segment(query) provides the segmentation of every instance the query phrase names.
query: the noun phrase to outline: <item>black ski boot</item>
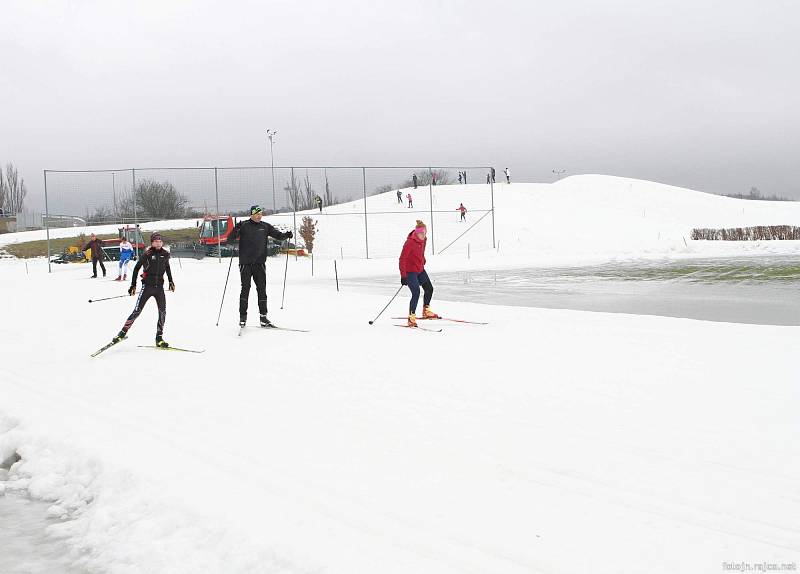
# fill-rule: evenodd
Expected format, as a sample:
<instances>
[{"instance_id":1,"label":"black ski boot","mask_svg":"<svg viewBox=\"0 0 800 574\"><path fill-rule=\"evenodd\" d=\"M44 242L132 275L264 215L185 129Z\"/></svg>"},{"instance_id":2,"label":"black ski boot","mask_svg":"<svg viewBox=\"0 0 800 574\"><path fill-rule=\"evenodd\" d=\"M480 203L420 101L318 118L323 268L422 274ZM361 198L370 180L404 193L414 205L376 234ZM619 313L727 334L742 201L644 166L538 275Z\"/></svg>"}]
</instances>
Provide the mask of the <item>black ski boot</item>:
<instances>
[{"instance_id":1,"label":"black ski boot","mask_svg":"<svg viewBox=\"0 0 800 574\"><path fill-rule=\"evenodd\" d=\"M126 338L127 333L123 330L121 330L112 340L112 342L116 344Z\"/></svg>"},{"instance_id":2,"label":"black ski boot","mask_svg":"<svg viewBox=\"0 0 800 574\"><path fill-rule=\"evenodd\" d=\"M260 315L260 326L264 328L273 328L274 326L269 320L266 315Z\"/></svg>"},{"instance_id":3,"label":"black ski boot","mask_svg":"<svg viewBox=\"0 0 800 574\"><path fill-rule=\"evenodd\" d=\"M163 339L161 335L156 335L155 342L156 347L163 348L168 348L169 344L165 341Z\"/></svg>"},{"instance_id":4,"label":"black ski boot","mask_svg":"<svg viewBox=\"0 0 800 574\"><path fill-rule=\"evenodd\" d=\"M246 321L247 317L245 316L240 316L239 324L240 328L244 328L246 324Z\"/></svg>"}]
</instances>

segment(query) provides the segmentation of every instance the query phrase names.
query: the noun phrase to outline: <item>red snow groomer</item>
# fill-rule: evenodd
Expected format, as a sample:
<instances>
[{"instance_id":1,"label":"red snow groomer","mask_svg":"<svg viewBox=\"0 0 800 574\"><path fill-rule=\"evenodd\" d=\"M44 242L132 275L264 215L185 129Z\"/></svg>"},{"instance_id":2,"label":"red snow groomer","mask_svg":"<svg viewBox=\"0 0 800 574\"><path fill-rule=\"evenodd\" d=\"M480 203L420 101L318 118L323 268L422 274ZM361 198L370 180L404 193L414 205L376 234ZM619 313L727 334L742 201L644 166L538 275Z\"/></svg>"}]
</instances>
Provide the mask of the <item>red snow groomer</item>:
<instances>
[{"instance_id":1,"label":"red snow groomer","mask_svg":"<svg viewBox=\"0 0 800 574\"><path fill-rule=\"evenodd\" d=\"M205 248L207 255L216 255L218 249L222 249L222 256L230 256L233 249L233 244L228 245L231 241L230 236L235 225L233 217L229 215L206 215L199 229L199 241Z\"/></svg>"}]
</instances>

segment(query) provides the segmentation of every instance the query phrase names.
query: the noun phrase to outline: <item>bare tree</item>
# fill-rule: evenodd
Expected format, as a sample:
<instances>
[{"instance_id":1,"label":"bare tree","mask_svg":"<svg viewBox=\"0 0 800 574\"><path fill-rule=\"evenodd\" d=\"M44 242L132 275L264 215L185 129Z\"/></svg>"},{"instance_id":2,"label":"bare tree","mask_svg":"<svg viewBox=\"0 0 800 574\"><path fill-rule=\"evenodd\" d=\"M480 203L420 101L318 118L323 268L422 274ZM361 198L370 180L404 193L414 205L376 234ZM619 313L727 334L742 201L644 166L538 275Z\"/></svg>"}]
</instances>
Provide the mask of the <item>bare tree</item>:
<instances>
[{"instance_id":1,"label":"bare tree","mask_svg":"<svg viewBox=\"0 0 800 574\"><path fill-rule=\"evenodd\" d=\"M314 220L308 216L304 216L302 220L302 224L299 230L299 235L304 239L305 246L309 253L313 253L315 234L318 229L316 220Z\"/></svg>"},{"instance_id":2,"label":"bare tree","mask_svg":"<svg viewBox=\"0 0 800 574\"><path fill-rule=\"evenodd\" d=\"M189 201L186 196L178 192L173 184L169 182L160 182L153 180L142 180L137 183L135 190L135 201L136 213L140 219L173 219L186 217ZM121 215L128 217L134 217L134 194L128 192L118 202L118 210Z\"/></svg>"},{"instance_id":3,"label":"bare tree","mask_svg":"<svg viewBox=\"0 0 800 574\"><path fill-rule=\"evenodd\" d=\"M447 185L452 183L452 178L449 172L443 169L433 169L432 171L424 170L425 171L416 172L417 178L417 185L421 187L423 186L427 186L433 182L432 177L435 176L436 185ZM413 187L413 179L409 178L401 184L401 188L409 187Z\"/></svg>"},{"instance_id":4,"label":"bare tree","mask_svg":"<svg viewBox=\"0 0 800 574\"><path fill-rule=\"evenodd\" d=\"M7 185L3 176L2 169L0 169L0 213L5 213L5 203L7 195Z\"/></svg>"},{"instance_id":5,"label":"bare tree","mask_svg":"<svg viewBox=\"0 0 800 574\"><path fill-rule=\"evenodd\" d=\"M5 185L3 195L3 210L12 214L22 213L24 206L24 201L27 194L27 190L25 186L24 179L19 177L18 171L11 162L6 165L6 172Z\"/></svg>"}]
</instances>

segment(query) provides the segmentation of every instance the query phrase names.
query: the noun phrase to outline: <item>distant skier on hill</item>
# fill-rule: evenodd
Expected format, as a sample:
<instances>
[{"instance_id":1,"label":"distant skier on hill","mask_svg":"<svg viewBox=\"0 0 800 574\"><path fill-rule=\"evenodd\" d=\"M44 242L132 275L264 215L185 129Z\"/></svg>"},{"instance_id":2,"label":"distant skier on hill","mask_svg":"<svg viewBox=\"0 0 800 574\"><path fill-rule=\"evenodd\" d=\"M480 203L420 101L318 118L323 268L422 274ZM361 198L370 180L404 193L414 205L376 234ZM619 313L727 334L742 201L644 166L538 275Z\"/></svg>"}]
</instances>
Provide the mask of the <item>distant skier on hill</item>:
<instances>
[{"instance_id":1,"label":"distant skier on hill","mask_svg":"<svg viewBox=\"0 0 800 574\"><path fill-rule=\"evenodd\" d=\"M315 195L314 197L314 201L320 212L321 214L322 210L322 200L320 196L319 195Z\"/></svg>"},{"instance_id":2,"label":"distant skier on hill","mask_svg":"<svg viewBox=\"0 0 800 574\"><path fill-rule=\"evenodd\" d=\"M491 167L490 170L491 178L491 182L494 183L496 182L496 172L494 167Z\"/></svg>"},{"instance_id":3,"label":"distant skier on hill","mask_svg":"<svg viewBox=\"0 0 800 574\"><path fill-rule=\"evenodd\" d=\"M458 180L459 184L462 184L462 173L460 170L458 173Z\"/></svg>"},{"instance_id":4,"label":"distant skier on hill","mask_svg":"<svg viewBox=\"0 0 800 574\"><path fill-rule=\"evenodd\" d=\"M398 189L396 193L397 197L398 204L401 204L402 206L402 194L400 189Z\"/></svg>"},{"instance_id":5,"label":"distant skier on hill","mask_svg":"<svg viewBox=\"0 0 800 574\"><path fill-rule=\"evenodd\" d=\"M141 256L134 267L131 285L128 290L129 295L133 296L136 292L137 273L142 269L142 288L136 301L134 309L113 341L117 343L126 337L129 330L142 311L144 306L149 298L155 298L158 309L158 317L155 341L157 347L166 348L170 345L162 338L166 315L166 300L163 285L165 272L168 279L169 290L174 292L175 288L170 267L170 254L163 246L163 239L160 233L154 232L150 237L151 245Z\"/></svg>"},{"instance_id":6,"label":"distant skier on hill","mask_svg":"<svg viewBox=\"0 0 800 574\"><path fill-rule=\"evenodd\" d=\"M467 174L466 169L463 173L463 182L466 186L467 182Z\"/></svg>"},{"instance_id":7,"label":"distant skier on hill","mask_svg":"<svg viewBox=\"0 0 800 574\"><path fill-rule=\"evenodd\" d=\"M417 189L418 185L418 180L416 175L415 172L412 176L413 185L414 189Z\"/></svg>"},{"instance_id":8,"label":"distant skier on hill","mask_svg":"<svg viewBox=\"0 0 800 574\"><path fill-rule=\"evenodd\" d=\"M412 196L409 191L409 193L407 193L408 208L413 208L413 200Z\"/></svg>"},{"instance_id":9,"label":"distant skier on hill","mask_svg":"<svg viewBox=\"0 0 800 574\"><path fill-rule=\"evenodd\" d=\"M423 319L436 319L440 317L429 308L433 293L433 286L424 267L426 262L424 252L427 240L426 236L427 232L426 225L421 220L417 220L415 228L408 234L399 259L399 267L401 278L401 284L407 286L411 292L411 297L407 327L417 327L416 311L421 286L424 292L423 303Z\"/></svg>"},{"instance_id":10,"label":"distant skier on hill","mask_svg":"<svg viewBox=\"0 0 800 574\"><path fill-rule=\"evenodd\" d=\"M462 221L466 222L466 214L467 210L463 204L462 202L459 207L457 209L460 213L460 221Z\"/></svg>"},{"instance_id":11,"label":"distant skier on hill","mask_svg":"<svg viewBox=\"0 0 800 574\"><path fill-rule=\"evenodd\" d=\"M506 167L505 170L505 174L507 181L508 185L509 184L511 183L510 178L510 171L508 167Z\"/></svg>"},{"instance_id":12,"label":"distant skier on hill","mask_svg":"<svg viewBox=\"0 0 800 574\"><path fill-rule=\"evenodd\" d=\"M120 244L120 253L118 277L114 280L119 281L127 280L127 270L128 264L132 257L133 257L134 251L132 244L127 239L123 239Z\"/></svg>"}]
</instances>

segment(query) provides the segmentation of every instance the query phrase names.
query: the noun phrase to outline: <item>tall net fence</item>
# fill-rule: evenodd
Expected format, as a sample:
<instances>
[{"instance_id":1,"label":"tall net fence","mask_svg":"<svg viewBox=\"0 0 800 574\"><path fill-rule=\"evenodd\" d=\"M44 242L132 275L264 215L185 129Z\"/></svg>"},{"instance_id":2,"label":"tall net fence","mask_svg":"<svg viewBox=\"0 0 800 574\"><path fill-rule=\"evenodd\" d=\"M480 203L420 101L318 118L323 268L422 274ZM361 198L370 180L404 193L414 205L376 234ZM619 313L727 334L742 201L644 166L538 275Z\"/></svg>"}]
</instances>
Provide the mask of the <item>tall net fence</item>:
<instances>
[{"instance_id":1,"label":"tall net fence","mask_svg":"<svg viewBox=\"0 0 800 574\"><path fill-rule=\"evenodd\" d=\"M254 167L211 168L163 168L92 171L45 171L45 212L42 217L42 225L49 229L69 227L140 225L145 229L190 227L201 228L204 220L229 216L235 219L248 217L250 205L263 207L267 221L280 228L294 230L297 247L305 247L302 227L314 226L313 252L320 256L365 258L397 256L406 236L419 219L426 223L432 253L494 247L494 188L488 167Z\"/></svg>"}]
</instances>

